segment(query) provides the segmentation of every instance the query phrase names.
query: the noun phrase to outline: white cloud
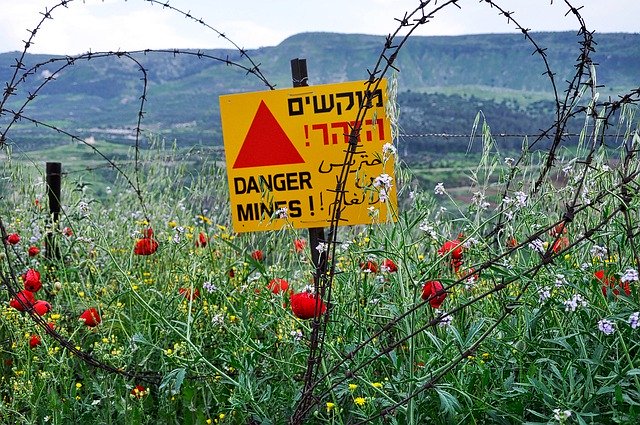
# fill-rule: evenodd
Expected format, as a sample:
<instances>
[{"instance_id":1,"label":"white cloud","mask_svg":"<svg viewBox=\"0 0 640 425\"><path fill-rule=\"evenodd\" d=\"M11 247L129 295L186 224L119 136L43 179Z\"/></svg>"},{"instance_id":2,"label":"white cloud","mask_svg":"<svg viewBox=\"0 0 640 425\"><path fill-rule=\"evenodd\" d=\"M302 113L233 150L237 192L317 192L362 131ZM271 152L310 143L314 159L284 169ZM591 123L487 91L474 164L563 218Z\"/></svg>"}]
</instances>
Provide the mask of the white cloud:
<instances>
[{"instance_id":1,"label":"white cloud","mask_svg":"<svg viewBox=\"0 0 640 425\"><path fill-rule=\"evenodd\" d=\"M208 0L169 0L169 4L204 21L244 48L276 45L289 36L300 32L321 31L386 35L394 31L399 23L393 18L401 18L406 11L414 11L420 0L326 0L322 2L301 2L297 0L251 0L219 2ZM74 54L89 50L130 50L148 48L192 48L233 47L215 33L173 11L164 9L158 4L153 5L147 0L70 0L67 8L58 6L53 13L54 19L46 21L29 52L37 53ZM417 31L418 35L447 35L495 32L511 32L515 30L496 10L477 0L459 0L462 10L450 5L438 13L433 20ZM1 0L0 29L0 51L21 50L28 35L27 29L33 29L42 17L39 13L57 4L60 0ZM640 14L640 0L574 0L575 5L585 5L580 11L589 28L601 32L638 32L637 18ZM536 31L571 30L579 28L574 17L564 15L568 8L563 1L537 0L518 1L496 0L511 11L521 24ZM439 1L426 9L445 3Z\"/></svg>"}]
</instances>

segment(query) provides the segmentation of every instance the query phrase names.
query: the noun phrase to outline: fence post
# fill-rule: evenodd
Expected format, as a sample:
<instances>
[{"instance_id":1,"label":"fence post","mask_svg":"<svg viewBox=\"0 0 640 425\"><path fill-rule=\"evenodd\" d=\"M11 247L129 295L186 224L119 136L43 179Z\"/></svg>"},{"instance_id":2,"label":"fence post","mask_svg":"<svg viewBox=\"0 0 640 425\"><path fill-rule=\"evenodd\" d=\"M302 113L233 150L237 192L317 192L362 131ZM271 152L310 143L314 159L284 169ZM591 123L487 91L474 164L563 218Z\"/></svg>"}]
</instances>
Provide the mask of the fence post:
<instances>
[{"instance_id":1,"label":"fence post","mask_svg":"<svg viewBox=\"0 0 640 425\"><path fill-rule=\"evenodd\" d=\"M50 227L45 236L45 257L49 260L60 260L60 250L55 239L58 227L61 209L61 184L62 164L58 162L46 162L46 190L49 207L49 216L48 223Z\"/></svg>"},{"instance_id":2,"label":"fence post","mask_svg":"<svg viewBox=\"0 0 640 425\"><path fill-rule=\"evenodd\" d=\"M309 228L309 247L313 264L315 269L314 278L314 285L317 286L321 273L326 269L325 265L327 256L325 255L321 256L320 252L316 248L320 243L325 241L324 228L320 227L318 228ZM295 58L291 60L291 70L293 85L293 87L304 87L308 86L308 76L306 59Z\"/></svg>"}]
</instances>

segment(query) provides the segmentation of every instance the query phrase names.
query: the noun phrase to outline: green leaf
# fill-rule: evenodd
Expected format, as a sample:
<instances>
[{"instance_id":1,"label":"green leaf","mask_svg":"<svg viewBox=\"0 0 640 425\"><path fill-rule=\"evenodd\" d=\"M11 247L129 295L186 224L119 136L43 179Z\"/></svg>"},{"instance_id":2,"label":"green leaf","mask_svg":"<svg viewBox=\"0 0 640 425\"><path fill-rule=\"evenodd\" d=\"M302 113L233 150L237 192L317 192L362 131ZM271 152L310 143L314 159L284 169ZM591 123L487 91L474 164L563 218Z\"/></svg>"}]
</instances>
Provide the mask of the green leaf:
<instances>
[{"instance_id":1,"label":"green leaf","mask_svg":"<svg viewBox=\"0 0 640 425\"><path fill-rule=\"evenodd\" d=\"M186 368L178 368L171 371L164 376L159 387L160 391L169 391L170 395L174 395L179 393L183 382L186 375Z\"/></svg>"}]
</instances>

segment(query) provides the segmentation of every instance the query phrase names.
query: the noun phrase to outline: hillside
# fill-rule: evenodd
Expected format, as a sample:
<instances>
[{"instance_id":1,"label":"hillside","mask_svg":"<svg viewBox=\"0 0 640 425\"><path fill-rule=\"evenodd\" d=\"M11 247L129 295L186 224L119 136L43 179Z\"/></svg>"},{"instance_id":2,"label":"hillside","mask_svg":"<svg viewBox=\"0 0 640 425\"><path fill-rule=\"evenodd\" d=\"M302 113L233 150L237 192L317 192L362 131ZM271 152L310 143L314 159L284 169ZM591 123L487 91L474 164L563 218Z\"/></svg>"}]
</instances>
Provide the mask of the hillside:
<instances>
[{"instance_id":1,"label":"hillside","mask_svg":"<svg viewBox=\"0 0 640 425\"><path fill-rule=\"evenodd\" d=\"M482 111L497 133L529 133L537 131L550 121L551 88L540 56L531 54L534 48L520 35L496 34L447 37L412 37L397 59L401 129L406 134L449 133L468 133L478 111ZM132 55L147 71L148 90L143 123L145 129L184 146L199 144L218 146L222 145L217 97L221 94L268 89L261 81L241 69L227 65L226 60L247 64L236 50L210 50L202 53L220 60L193 55L151 52ZM56 74L56 80L48 84L28 107L26 115L82 137L127 142L132 136L130 129L136 126L143 84L138 64L125 57L111 57L77 61ZM366 79L384 44L384 36L306 33L291 37L276 46L247 51L271 84L284 88L291 86L290 59L307 58L310 85ZM601 97L616 96L640 85L640 34L599 34L593 60L597 63ZM572 33L536 33L533 37L544 49L561 91L564 80L570 77L579 52L579 37ZM28 55L25 61L27 68L44 62L14 96L9 106L15 109L50 75L68 62L45 55ZM67 140L55 132L22 121L8 135L10 141L24 149L38 148ZM0 54L0 82L8 81L14 69L17 52ZM429 149L428 139L413 139L411 150ZM0 127L6 123L6 117L0 117Z\"/></svg>"}]
</instances>

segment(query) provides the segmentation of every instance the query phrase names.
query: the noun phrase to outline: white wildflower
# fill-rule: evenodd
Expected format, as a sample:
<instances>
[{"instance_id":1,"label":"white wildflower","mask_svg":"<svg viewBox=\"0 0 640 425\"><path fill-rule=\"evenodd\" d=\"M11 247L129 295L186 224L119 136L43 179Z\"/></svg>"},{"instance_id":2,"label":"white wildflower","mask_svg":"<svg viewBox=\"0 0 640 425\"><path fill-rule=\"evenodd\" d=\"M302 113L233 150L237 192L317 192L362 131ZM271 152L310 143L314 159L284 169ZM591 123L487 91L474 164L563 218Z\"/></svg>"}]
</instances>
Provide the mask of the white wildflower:
<instances>
[{"instance_id":1,"label":"white wildflower","mask_svg":"<svg viewBox=\"0 0 640 425\"><path fill-rule=\"evenodd\" d=\"M382 151L385 156L394 155L397 153L397 149L395 147L392 143L386 142L382 147Z\"/></svg>"},{"instance_id":2,"label":"white wildflower","mask_svg":"<svg viewBox=\"0 0 640 425\"><path fill-rule=\"evenodd\" d=\"M520 207L521 208L526 206L527 198L527 196L524 192L520 191L519 191L514 193L519 208Z\"/></svg>"},{"instance_id":3,"label":"white wildflower","mask_svg":"<svg viewBox=\"0 0 640 425\"><path fill-rule=\"evenodd\" d=\"M513 167L515 163L515 159L510 157L505 157L504 159L505 165L506 165L511 168L512 167Z\"/></svg>"},{"instance_id":4,"label":"white wildflower","mask_svg":"<svg viewBox=\"0 0 640 425\"><path fill-rule=\"evenodd\" d=\"M602 259L607 256L608 252L608 249L603 246L595 245L591 248L590 253L591 255L599 259Z\"/></svg>"},{"instance_id":5,"label":"white wildflower","mask_svg":"<svg viewBox=\"0 0 640 425\"><path fill-rule=\"evenodd\" d=\"M437 183L434 189L434 193L437 195L442 195L446 193L446 191L443 183L442 182L438 182L440 183Z\"/></svg>"},{"instance_id":6,"label":"white wildflower","mask_svg":"<svg viewBox=\"0 0 640 425\"><path fill-rule=\"evenodd\" d=\"M303 338L303 334L301 330L299 330L301 329L291 330L290 334L293 338L294 341L301 341Z\"/></svg>"},{"instance_id":7,"label":"white wildflower","mask_svg":"<svg viewBox=\"0 0 640 425\"><path fill-rule=\"evenodd\" d=\"M614 333L615 332L614 323L611 321L607 319L601 319L598 323L598 329L606 335L610 335Z\"/></svg>"},{"instance_id":8,"label":"white wildflower","mask_svg":"<svg viewBox=\"0 0 640 425\"><path fill-rule=\"evenodd\" d=\"M573 413L569 410L565 410L563 411L559 409L553 409L554 414L554 418L556 421L563 422L567 420L572 414Z\"/></svg>"},{"instance_id":9,"label":"white wildflower","mask_svg":"<svg viewBox=\"0 0 640 425\"><path fill-rule=\"evenodd\" d=\"M83 201L80 201L77 206L78 212L84 217L88 217L90 213L90 207L88 203Z\"/></svg>"},{"instance_id":10,"label":"white wildflower","mask_svg":"<svg viewBox=\"0 0 640 425\"><path fill-rule=\"evenodd\" d=\"M627 268L623 274L622 274L620 279L622 283L626 283L639 280L638 272L636 269L628 268L628 270Z\"/></svg>"},{"instance_id":11,"label":"white wildflower","mask_svg":"<svg viewBox=\"0 0 640 425\"><path fill-rule=\"evenodd\" d=\"M203 283L203 290L204 288L207 292L211 293L217 290L217 287L212 283L208 281Z\"/></svg>"},{"instance_id":12,"label":"white wildflower","mask_svg":"<svg viewBox=\"0 0 640 425\"><path fill-rule=\"evenodd\" d=\"M262 276L262 274L261 273L256 271L251 275L247 277L247 281L251 283L252 282L258 281Z\"/></svg>"},{"instance_id":13,"label":"white wildflower","mask_svg":"<svg viewBox=\"0 0 640 425\"><path fill-rule=\"evenodd\" d=\"M560 287L568 284L568 282L563 274L557 274L556 277L555 285L556 287Z\"/></svg>"},{"instance_id":14,"label":"white wildflower","mask_svg":"<svg viewBox=\"0 0 640 425\"><path fill-rule=\"evenodd\" d=\"M388 174L384 173L374 179L373 184L374 187L379 188L390 189L392 186L392 178Z\"/></svg>"},{"instance_id":15,"label":"white wildflower","mask_svg":"<svg viewBox=\"0 0 640 425\"><path fill-rule=\"evenodd\" d=\"M463 246L464 248L468 249L473 246L478 244L479 242L479 240L475 238L471 237L468 238L468 239L464 241Z\"/></svg>"},{"instance_id":16,"label":"white wildflower","mask_svg":"<svg viewBox=\"0 0 640 425\"><path fill-rule=\"evenodd\" d=\"M287 210L286 206L275 211L275 216L280 219L286 219L288 216L288 208Z\"/></svg>"},{"instance_id":17,"label":"white wildflower","mask_svg":"<svg viewBox=\"0 0 640 425\"><path fill-rule=\"evenodd\" d=\"M328 244L325 242L320 242L316 247L316 249L320 255L321 255L326 252L328 248Z\"/></svg>"},{"instance_id":18,"label":"white wildflower","mask_svg":"<svg viewBox=\"0 0 640 425\"><path fill-rule=\"evenodd\" d=\"M488 208L490 204L489 203L485 201L485 194L481 192L475 192L473 195L472 200L471 200L473 205L477 206L479 209L484 210Z\"/></svg>"},{"instance_id":19,"label":"white wildflower","mask_svg":"<svg viewBox=\"0 0 640 425\"><path fill-rule=\"evenodd\" d=\"M538 290L539 298L540 302L543 302L551 298L551 292L549 287L543 287Z\"/></svg>"},{"instance_id":20,"label":"white wildflower","mask_svg":"<svg viewBox=\"0 0 640 425\"><path fill-rule=\"evenodd\" d=\"M447 327L451 325L453 320L453 319L452 315L448 315L439 319L441 320L438 322L438 326L441 327Z\"/></svg>"},{"instance_id":21,"label":"white wildflower","mask_svg":"<svg viewBox=\"0 0 640 425\"><path fill-rule=\"evenodd\" d=\"M217 314L212 317L212 322L214 325L221 326L224 324L224 314L220 313Z\"/></svg>"},{"instance_id":22,"label":"white wildflower","mask_svg":"<svg viewBox=\"0 0 640 425\"><path fill-rule=\"evenodd\" d=\"M588 304L587 303L580 294L575 294L571 299L564 301L565 311L568 311L575 312L578 307L584 307Z\"/></svg>"},{"instance_id":23,"label":"white wildflower","mask_svg":"<svg viewBox=\"0 0 640 425\"><path fill-rule=\"evenodd\" d=\"M419 225L419 229L430 235L430 237L435 239L437 236L437 234L434 228L429 222L425 220Z\"/></svg>"},{"instance_id":24,"label":"white wildflower","mask_svg":"<svg viewBox=\"0 0 640 425\"><path fill-rule=\"evenodd\" d=\"M541 239L536 239L531 242L528 245L529 248L541 254L545 252L544 243Z\"/></svg>"}]
</instances>

